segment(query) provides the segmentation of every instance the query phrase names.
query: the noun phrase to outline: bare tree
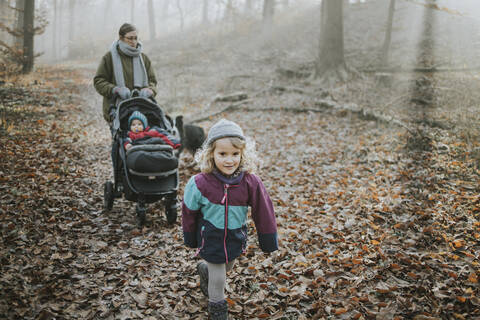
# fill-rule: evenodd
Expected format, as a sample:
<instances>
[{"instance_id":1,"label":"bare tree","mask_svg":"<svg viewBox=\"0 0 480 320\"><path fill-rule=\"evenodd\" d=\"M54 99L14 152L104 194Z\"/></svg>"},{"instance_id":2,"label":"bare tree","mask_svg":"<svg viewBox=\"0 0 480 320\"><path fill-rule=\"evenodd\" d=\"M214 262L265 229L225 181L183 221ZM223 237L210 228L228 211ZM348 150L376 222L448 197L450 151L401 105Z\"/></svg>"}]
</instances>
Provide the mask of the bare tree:
<instances>
[{"instance_id":1,"label":"bare tree","mask_svg":"<svg viewBox=\"0 0 480 320\"><path fill-rule=\"evenodd\" d=\"M163 1L162 14L162 20L165 20L168 16L168 11L170 3L170 1L169 0L165 0Z\"/></svg>"},{"instance_id":2,"label":"bare tree","mask_svg":"<svg viewBox=\"0 0 480 320\"><path fill-rule=\"evenodd\" d=\"M324 82L331 83L340 80L346 80L348 75L344 55L343 13L343 1L333 0L323 0L321 7L321 16L319 50L319 54L316 61L315 68L315 78L319 79L321 77Z\"/></svg>"},{"instance_id":3,"label":"bare tree","mask_svg":"<svg viewBox=\"0 0 480 320\"><path fill-rule=\"evenodd\" d=\"M16 12L17 16L16 23L16 30L23 30L24 24L24 12L25 0L16 0ZM16 37L15 40L15 46L19 48L23 47L23 38L21 37Z\"/></svg>"},{"instance_id":4,"label":"bare tree","mask_svg":"<svg viewBox=\"0 0 480 320\"><path fill-rule=\"evenodd\" d=\"M153 41L156 37L155 15L154 11L153 0L148 0L148 10L149 22L150 36L150 40L152 40Z\"/></svg>"},{"instance_id":5,"label":"bare tree","mask_svg":"<svg viewBox=\"0 0 480 320\"><path fill-rule=\"evenodd\" d=\"M388 62L389 51L391 42L391 36L393 23L393 19L395 8L395 0L390 0L389 11L388 15L387 26L385 34L385 37L381 53L381 64L383 67L387 66Z\"/></svg>"},{"instance_id":6,"label":"bare tree","mask_svg":"<svg viewBox=\"0 0 480 320\"><path fill-rule=\"evenodd\" d=\"M105 8L103 14L104 14L102 30L107 30L107 25L109 20L109 16L110 18L112 14L112 0L106 0L105 3Z\"/></svg>"},{"instance_id":7,"label":"bare tree","mask_svg":"<svg viewBox=\"0 0 480 320\"><path fill-rule=\"evenodd\" d=\"M25 59L23 65L23 73L28 73L32 71L34 63L34 20L35 0L25 0L24 13L24 28L23 26L24 34L23 49Z\"/></svg>"},{"instance_id":8,"label":"bare tree","mask_svg":"<svg viewBox=\"0 0 480 320\"><path fill-rule=\"evenodd\" d=\"M248 16L249 15L251 14L252 10L252 0L247 0L245 1L244 14Z\"/></svg>"},{"instance_id":9,"label":"bare tree","mask_svg":"<svg viewBox=\"0 0 480 320\"><path fill-rule=\"evenodd\" d=\"M170 0L163 0L163 5L161 11L161 24L164 29L166 29L167 25L168 16L168 12L170 4Z\"/></svg>"},{"instance_id":10,"label":"bare tree","mask_svg":"<svg viewBox=\"0 0 480 320\"><path fill-rule=\"evenodd\" d=\"M209 4L209 0L203 0L202 15L202 24L208 24L208 14Z\"/></svg>"},{"instance_id":11,"label":"bare tree","mask_svg":"<svg viewBox=\"0 0 480 320\"><path fill-rule=\"evenodd\" d=\"M181 5L180 0L178 0L176 1L178 12L179 10L180 22L180 30L183 31L184 27L184 13Z\"/></svg>"},{"instance_id":12,"label":"bare tree","mask_svg":"<svg viewBox=\"0 0 480 320\"><path fill-rule=\"evenodd\" d=\"M70 51L71 45L75 36L75 0L69 0L69 33L68 40L69 54L71 57L72 51L71 49Z\"/></svg>"},{"instance_id":13,"label":"bare tree","mask_svg":"<svg viewBox=\"0 0 480 320\"><path fill-rule=\"evenodd\" d=\"M233 20L233 0L227 0L226 7L225 5L224 21L229 22Z\"/></svg>"},{"instance_id":14,"label":"bare tree","mask_svg":"<svg viewBox=\"0 0 480 320\"><path fill-rule=\"evenodd\" d=\"M264 25L269 26L271 26L272 25L275 8L275 0L264 0L263 11L263 17Z\"/></svg>"},{"instance_id":15,"label":"bare tree","mask_svg":"<svg viewBox=\"0 0 480 320\"><path fill-rule=\"evenodd\" d=\"M58 19L58 9L57 0L53 0L53 16L52 35L52 55L54 60L56 60L57 56L57 39Z\"/></svg>"},{"instance_id":16,"label":"bare tree","mask_svg":"<svg viewBox=\"0 0 480 320\"><path fill-rule=\"evenodd\" d=\"M135 12L134 8L135 10L135 4L134 0L131 0L131 21L129 21L133 24L134 22Z\"/></svg>"}]
</instances>

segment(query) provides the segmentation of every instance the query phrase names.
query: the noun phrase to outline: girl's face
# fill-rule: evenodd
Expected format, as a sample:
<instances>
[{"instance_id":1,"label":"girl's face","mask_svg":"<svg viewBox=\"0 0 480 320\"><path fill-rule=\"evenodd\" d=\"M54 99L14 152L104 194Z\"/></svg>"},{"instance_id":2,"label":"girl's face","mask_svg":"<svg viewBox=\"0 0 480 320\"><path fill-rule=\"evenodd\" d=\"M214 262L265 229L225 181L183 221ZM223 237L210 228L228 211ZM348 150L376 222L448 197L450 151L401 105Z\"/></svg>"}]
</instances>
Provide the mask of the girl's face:
<instances>
[{"instance_id":1,"label":"girl's face","mask_svg":"<svg viewBox=\"0 0 480 320\"><path fill-rule=\"evenodd\" d=\"M241 158L241 150L233 146L228 137L219 139L215 143L215 148L213 153L215 166L221 173L227 176L232 175L236 171L240 164Z\"/></svg>"},{"instance_id":2,"label":"girl's face","mask_svg":"<svg viewBox=\"0 0 480 320\"><path fill-rule=\"evenodd\" d=\"M136 132L136 133L140 132L144 130L143 123L138 119L133 119L131 123L130 129L132 132Z\"/></svg>"},{"instance_id":3,"label":"girl's face","mask_svg":"<svg viewBox=\"0 0 480 320\"><path fill-rule=\"evenodd\" d=\"M134 48L136 48L138 43L138 36L136 31L131 31L127 33L120 39L122 40L130 46Z\"/></svg>"}]
</instances>

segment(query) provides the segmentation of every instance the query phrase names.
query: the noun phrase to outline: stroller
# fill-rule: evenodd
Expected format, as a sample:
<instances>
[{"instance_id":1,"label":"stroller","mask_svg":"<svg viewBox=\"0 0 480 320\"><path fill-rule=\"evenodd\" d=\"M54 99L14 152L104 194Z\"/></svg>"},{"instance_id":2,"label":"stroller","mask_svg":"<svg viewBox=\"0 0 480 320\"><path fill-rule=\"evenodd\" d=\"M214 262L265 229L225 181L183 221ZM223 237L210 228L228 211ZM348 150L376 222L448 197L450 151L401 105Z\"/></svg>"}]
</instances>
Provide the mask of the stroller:
<instances>
[{"instance_id":1,"label":"stroller","mask_svg":"<svg viewBox=\"0 0 480 320\"><path fill-rule=\"evenodd\" d=\"M172 225L177 219L177 203L176 199L179 182L178 165L178 159L175 155L172 146L165 144L161 138L148 139L148 144L136 144L126 151L123 144L128 132L128 120L133 111L139 111L145 115L151 128L155 126L165 130L170 133L174 134L173 122L156 103L154 99L149 99L138 96L138 91L134 90L131 97L125 100L117 100L114 118L112 125L112 159L114 170L114 181L107 181L104 185L104 208L108 211L112 209L115 198L121 198L123 193L125 199L137 203L136 212L138 223L144 225L146 217L146 204L155 202L164 199L167 222Z\"/></svg>"}]
</instances>

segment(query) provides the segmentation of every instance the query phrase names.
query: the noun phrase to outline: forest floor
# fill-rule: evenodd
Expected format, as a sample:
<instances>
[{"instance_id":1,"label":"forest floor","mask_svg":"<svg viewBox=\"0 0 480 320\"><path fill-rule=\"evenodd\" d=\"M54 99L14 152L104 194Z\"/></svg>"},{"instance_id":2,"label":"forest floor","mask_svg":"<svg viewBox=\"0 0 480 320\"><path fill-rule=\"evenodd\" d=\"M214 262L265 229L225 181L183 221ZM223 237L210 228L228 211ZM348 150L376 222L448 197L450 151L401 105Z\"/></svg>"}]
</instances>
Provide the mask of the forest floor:
<instances>
[{"instance_id":1,"label":"forest floor","mask_svg":"<svg viewBox=\"0 0 480 320\"><path fill-rule=\"evenodd\" d=\"M268 256L261 254L252 227L247 254L239 259L229 276L227 294L233 319L305 319L349 318L366 319L469 319L480 316L478 293L480 223L479 219L478 160L466 149L467 143L445 129L431 128L421 137L413 135L403 127L369 118L352 111L327 109L314 98L291 92L280 105L278 94L269 92L255 100L256 104L284 108L277 110L254 110L254 104L198 122L206 129L222 115L235 120L255 139L263 162L260 174L274 202L278 219L280 250ZM135 223L134 203L117 199L111 212L103 212L103 183L111 178L110 137L99 111L99 104L90 83L91 71L47 67L9 87L1 87L4 106L16 106L16 120L9 112L2 134L0 211L2 223L0 314L5 318L48 319L58 318L101 319L202 319L206 317L206 299L199 290L194 251L183 246L180 223L172 227L166 223L161 204L150 206L145 227L139 229ZM181 195L186 180L198 171L188 154L183 154L180 165Z\"/></svg>"},{"instance_id":2,"label":"forest floor","mask_svg":"<svg viewBox=\"0 0 480 320\"><path fill-rule=\"evenodd\" d=\"M478 113L473 107L478 99L478 79L476 73L380 74L363 73L346 84L327 89L303 74L306 65L280 69L274 61L285 59L283 50L240 52L233 45L196 47L172 47L166 40L159 49L162 55L152 55L159 79L159 104L174 116L180 113L206 130L222 116L238 122L255 141L263 163L259 172L274 202L279 232L280 250L267 256L259 250L255 231L250 221L248 249L228 275L227 293L231 319L480 319L479 283L480 223ZM0 319L205 319L207 300L200 291L194 250L184 247L180 222L170 227L166 222L161 203L149 205L146 225L140 228L135 221L135 204L118 198L110 212L103 211L103 183L112 178L110 156L110 133L100 113L100 98L91 85L96 62L81 63L77 61L60 66L43 66L28 76L11 78L0 86L1 109L0 198ZM199 171L189 154L180 156L180 201L188 178ZM246 100L225 102L218 98L241 93L247 96ZM288 71L299 71L293 79Z\"/></svg>"}]
</instances>

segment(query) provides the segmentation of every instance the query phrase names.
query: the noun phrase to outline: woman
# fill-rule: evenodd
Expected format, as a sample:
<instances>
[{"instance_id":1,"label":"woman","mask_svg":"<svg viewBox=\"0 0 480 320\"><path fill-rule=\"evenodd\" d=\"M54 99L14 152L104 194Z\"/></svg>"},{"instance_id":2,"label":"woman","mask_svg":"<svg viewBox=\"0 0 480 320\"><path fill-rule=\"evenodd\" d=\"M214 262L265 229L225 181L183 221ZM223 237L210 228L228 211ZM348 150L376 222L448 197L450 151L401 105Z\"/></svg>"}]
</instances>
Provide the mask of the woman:
<instances>
[{"instance_id":1,"label":"woman","mask_svg":"<svg viewBox=\"0 0 480 320\"><path fill-rule=\"evenodd\" d=\"M103 57L98 67L94 80L94 86L98 93L103 96L103 115L105 120L110 124L112 120L110 107L112 98L126 99L130 97L131 90L136 89L140 89L140 96L147 97L156 96L155 88L157 81L150 60L142 51L142 45L138 40L137 30L134 26L128 23L124 23L119 30L119 39L113 43L111 49Z\"/></svg>"}]
</instances>

